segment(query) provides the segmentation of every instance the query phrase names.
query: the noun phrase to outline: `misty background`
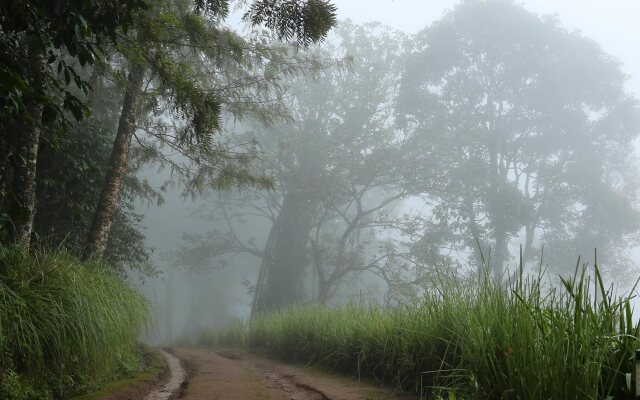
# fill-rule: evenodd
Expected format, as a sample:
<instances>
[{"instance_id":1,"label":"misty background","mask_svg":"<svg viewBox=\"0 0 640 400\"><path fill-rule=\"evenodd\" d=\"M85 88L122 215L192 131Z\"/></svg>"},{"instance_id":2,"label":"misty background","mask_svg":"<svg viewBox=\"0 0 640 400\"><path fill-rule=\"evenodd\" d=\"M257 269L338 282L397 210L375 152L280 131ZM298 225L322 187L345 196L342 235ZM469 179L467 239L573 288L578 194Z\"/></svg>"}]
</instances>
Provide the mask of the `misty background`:
<instances>
[{"instance_id":1,"label":"misty background","mask_svg":"<svg viewBox=\"0 0 640 400\"><path fill-rule=\"evenodd\" d=\"M220 219L220 204L232 203L237 196L233 190L228 193L210 192L201 197L185 195L181 185L165 185L171 178L171 170L153 165L141 169L139 176L148 180L152 187L163 188L161 204L137 201L135 211L145 216L142 222L146 245L153 249L151 262L159 269L156 276L133 279L147 295L154 305L157 333L149 339L156 342L168 342L174 340L192 341L202 329L220 328L232 318L249 316L252 306L251 290L259 275L260 259L245 252L231 256L198 257L198 251L204 251L202 241L212 231L228 232L228 223ZM621 70L630 77L624 84L627 91L640 96L640 49L635 40L639 35L637 20L640 5L633 1L559 1L546 0L517 2L527 10L540 15L555 15L562 26L598 43L603 51L621 62ZM364 2L336 0L339 21L349 20L357 25L375 21L411 36L430 26L456 5L458 1L376 0ZM360 299L384 301L387 284L374 273L365 272L337 290L331 302L343 302ZM247 243L253 242L256 248L262 248L270 226L264 219L247 217L246 221L233 226L237 234ZM414 198L398 201L392 211L398 216L404 213L429 213L433 209ZM228 130L244 132L252 128L229 122ZM640 266L640 252L636 249L628 253L633 263ZM312 274L306 274L305 287L309 290L315 290ZM626 284L629 276L637 275L637 268L623 278ZM337 42L335 33L328 41L327 46ZM191 262L182 262L189 253L195 258ZM256 190L246 189L240 192L250 196ZM576 258L579 254L572 254L567 257ZM608 279L617 279L613 273ZM587 258L592 255L581 254Z\"/></svg>"}]
</instances>

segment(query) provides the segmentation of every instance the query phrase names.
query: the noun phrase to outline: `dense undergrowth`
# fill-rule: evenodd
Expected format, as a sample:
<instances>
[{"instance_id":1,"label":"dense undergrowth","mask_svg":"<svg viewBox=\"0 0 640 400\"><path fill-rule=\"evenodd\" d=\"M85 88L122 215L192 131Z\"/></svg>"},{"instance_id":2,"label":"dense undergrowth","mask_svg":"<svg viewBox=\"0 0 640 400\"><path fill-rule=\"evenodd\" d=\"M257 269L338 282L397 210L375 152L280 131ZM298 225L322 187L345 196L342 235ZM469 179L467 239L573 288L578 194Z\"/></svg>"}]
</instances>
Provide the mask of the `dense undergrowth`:
<instances>
[{"instance_id":1,"label":"dense undergrowth","mask_svg":"<svg viewBox=\"0 0 640 400\"><path fill-rule=\"evenodd\" d=\"M10 400L54 399L69 398L74 394L93 390L108 381L131 372L139 367L141 354L136 341L147 322L148 306L142 295L100 264L91 262L83 262L61 251L29 253L21 249L0 247L0 398Z\"/></svg>"},{"instance_id":2,"label":"dense undergrowth","mask_svg":"<svg viewBox=\"0 0 640 400\"><path fill-rule=\"evenodd\" d=\"M605 287L597 267L590 276L586 267L577 270L575 276L563 280L559 286L549 285L541 277L529 278L520 277L504 288L487 279L482 284L441 277L422 300L413 304L391 307L356 304L335 308L316 305L304 305L256 317L248 324L237 323L217 334L215 342L221 345L243 345L262 350L286 360L319 365L347 373L370 377L397 388L430 396L454 399L633 399L631 392L634 350L638 346L639 328L633 321L630 297L617 298L612 287ZM212 344L215 338L203 336Z\"/></svg>"}]
</instances>

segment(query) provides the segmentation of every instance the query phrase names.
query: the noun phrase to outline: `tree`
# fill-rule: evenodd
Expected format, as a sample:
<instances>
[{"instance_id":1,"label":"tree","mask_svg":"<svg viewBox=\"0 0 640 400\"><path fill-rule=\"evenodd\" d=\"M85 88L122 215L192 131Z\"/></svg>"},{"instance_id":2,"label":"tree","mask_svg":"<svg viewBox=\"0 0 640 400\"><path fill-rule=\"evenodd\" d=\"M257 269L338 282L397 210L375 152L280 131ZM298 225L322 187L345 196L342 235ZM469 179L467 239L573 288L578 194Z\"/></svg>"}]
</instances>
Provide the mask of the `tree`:
<instances>
[{"instance_id":1,"label":"tree","mask_svg":"<svg viewBox=\"0 0 640 400\"><path fill-rule=\"evenodd\" d=\"M0 140L3 150L3 159L9 161L2 168L2 181L12 183L0 188L0 192L6 200L7 217L5 225L11 241L29 247L35 210L36 166L39 142L44 123L54 122L67 123L69 113L80 120L87 111L83 104L83 95L89 91L89 84L78 75L76 63L83 67L93 63L103 40L114 35L117 29L126 30L134 12L145 6L141 0L97 2L81 1L60 1L53 5L30 1L7 1L0 5L0 80L0 111L2 118Z\"/></svg>"},{"instance_id":2,"label":"tree","mask_svg":"<svg viewBox=\"0 0 640 400\"><path fill-rule=\"evenodd\" d=\"M35 213L33 237L39 247L64 248L80 257L84 248L84 242L91 223L108 159L122 98L122 89L120 85L97 74L90 80L93 90L99 97L89 96L88 105L92 110L92 115L68 126L50 126L43 130L38 153L38 172L36 190L36 209L43 211ZM111 268L122 275L131 270L139 272L144 276L152 274L154 270L149 261L150 251L145 247L144 236L140 230L141 215L133 211L136 200L159 203L163 200L158 192L136 176L140 166L140 153L132 153L132 161L129 166L124 184L123 193L118 204L113 233L110 237L105 254L105 259Z\"/></svg>"},{"instance_id":3,"label":"tree","mask_svg":"<svg viewBox=\"0 0 640 400\"><path fill-rule=\"evenodd\" d=\"M400 143L396 138L391 116L393 99L398 82L397 65L404 38L400 33L377 25L359 26L344 24L338 32L339 46L322 49L327 56L350 58L350 67L323 70L315 78L305 77L294 84L289 110L293 122L264 132L259 141L277 163L274 170L280 193L280 207L268 237L254 299L254 313L281 307L302 300L302 280L307 266L314 265L318 286L318 300L326 301L348 274L372 268L377 263L367 259L371 256L364 242L358 243L365 235L365 231L386 224L382 220L385 208L404 196L404 192L392 190L398 171L405 167ZM338 238L333 235L341 230ZM369 237L370 244L376 241Z\"/></svg>"},{"instance_id":4,"label":"tree","mask_svg":"<svg viewBox=\"0 0 640 400\"><path fill-rule=\"evenodd\" d=\"M362 181L349 182L341 191L341 200L337 205L334 199L323 201L309 242L311 265L316 278L314 301L324 304L337 296L341 288L347 284L347 278L357 277L368 270L384 280L389 287L393 284L390 275L398 272L401 267L412 261L407 250L400 250L400 245L394 240L388 238L392 231L402 232L403 228L399 223L400 219L392 217L391 211L406 195L405 190L395 187L394 176L385 175L379 169L375 178ZM368 167L373 169L378 160L367 161Z\"/></svg>"},{"instance_id":5,"label":"tree","mask_svg":"<svg viewBox=\"0 0 640 400\"><path fill-rule=\"evenodd\" d=\"M198 1L193 11L184 3L161 5L139 15L135 39L129 41L131 47L122 49L130 63L125 96L106 178L88 237L85 254L94 257L101 257L106 245L128 159L130 145L136 129L145 74L149 73L174 111L174 117L184 122L171 144L186 154L196 152L192 158L200 160L213 159L214 168L223 165L214 181L218 184L236 181L263 184L265 179L249 175L246 171L232 168L232 154L214 143L212 135L221 129L220 118L225 100L221 93L207 87L205 77L183 60L186 55L190 60L204 58L211 60L213 66L220 67L223 62L242 64L243 51L241 39L228 31L217 28L216 21L227 17L229 2L206 2ZM300 44L305 45L322 40L327 31L335 24L335 8L325 0L310 0L305 2L264 0L252 3L245 15L245 20L254 25L265 24L281 39L297 38ZM212 19L206 20L200 16L200 12Z\"/></svg>"},{"instance_id":6,"label":"tree","mask_svg":"<svg viewBox=\"0 0 640 400\"><path fill-rule=\"evenodd\" d=\"M401 33L376 25L356 26L345 22L338 28L334 44L313 49L318 58L346 60L324 68L312 75L298 76L290 82L290 96L285 99L289 118L268 127L257 126L240 139L258 142L264 161L261 167L276 180L272 191L247 191L213 200L214 210L205 210L204 215L213 213L213 221L222 222L223 227L206 235L189 237L184 252L204 254L208 257L232 257L239 254L251 254L260 261L260 273L252 292L254 300L253 312L262 312L308 299L304 292L306 274L313 265L315 301L325 302L330 300L349 276L356 276L366 270L373 270L386 262L390 255L384 252L385 244L374 232L393 226L393 220L388 212L390 207L406 194L397 188L399 172L410 163L403 156L402 141L397 137L392 118L394 97L398 86L400 53L405 39ZM243 221L255 228L252 233L243 232Z\"/></svg>"},{"instance_id":7,"label":"tree","mask_svg":"<svg viewBox=\"0 0 640 400\"><path fill-rule=\"evenodd\" d=\"M621 72L619 62L609 56L594 42L562 28L554 17L541 18L508 1L470 2L462 3L429 28L419 34L405 70L398 109L398 118L411 133L416 155L426 162L421 176L440 175L439 184L423 192L433 205L429 231L439 231L448 243L463 254L476 251L476 265L481 265L477 239L484 250L491 248L491 263L497 278L504 278L504 266L510 259L509 245L517 238L523 238L525 259L536 258L544 245L546 261L563 263L577 252L598 247L600 262L614 263L614 243L635 244L633 235L640 225L639 213L633 205L637 197L637 169L631 143L638 134L638 102L624 90L625 75Z\"/></svg>"}]
</instances>

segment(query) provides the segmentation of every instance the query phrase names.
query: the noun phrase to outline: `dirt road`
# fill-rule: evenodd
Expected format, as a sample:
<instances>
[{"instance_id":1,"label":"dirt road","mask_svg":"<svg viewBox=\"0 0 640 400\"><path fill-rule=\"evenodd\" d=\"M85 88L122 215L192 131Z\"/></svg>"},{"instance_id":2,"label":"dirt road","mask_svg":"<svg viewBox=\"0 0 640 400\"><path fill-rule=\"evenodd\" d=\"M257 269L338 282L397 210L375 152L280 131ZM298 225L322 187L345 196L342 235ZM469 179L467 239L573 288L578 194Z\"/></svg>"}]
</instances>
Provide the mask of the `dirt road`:
<instances>
[{"instance_id":1,"label":"dirt road","mask_svg":"<svg viewBox=\"0 0 640 400\"><path fill-rule=\"evenodd\" d=\"M179 348L171 351L186 367L188 375L186 386L180 398L186 400L356 400L386 400L399 399L408 400L414 398L397 396L392 390L385 389L373 384L328 374L302 367L293 367L238 351L221 351L215 352L204 349L187 349Z\"/></svg>"}]
</instances>

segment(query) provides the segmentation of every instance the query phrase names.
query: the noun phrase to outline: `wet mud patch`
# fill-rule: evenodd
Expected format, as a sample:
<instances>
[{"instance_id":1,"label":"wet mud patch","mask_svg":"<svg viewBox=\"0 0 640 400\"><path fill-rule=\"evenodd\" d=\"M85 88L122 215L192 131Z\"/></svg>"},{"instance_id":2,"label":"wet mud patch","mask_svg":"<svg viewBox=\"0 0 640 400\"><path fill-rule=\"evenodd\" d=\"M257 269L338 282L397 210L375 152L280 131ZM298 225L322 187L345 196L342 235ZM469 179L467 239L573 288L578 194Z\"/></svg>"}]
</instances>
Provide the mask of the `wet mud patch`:
<instances>
[{"instance_id":1,"label":"wet mud patch","mask_svg":"<svg viewBox=\"0 0 640 400\"><path fill-rule=\"evenodd\" d=\"M346 377L319 372L309 368L286 365L273 360L259 357L241 349L235 350L222 349L214 351L201 348L179 348L172 350L189 372L188 382L181 398L185 400L364 400L372 399L381 400L417 400L416 396L400 396L391 389L381 387L369 382L360 381Z\"/></svg>"}]
</instances>

